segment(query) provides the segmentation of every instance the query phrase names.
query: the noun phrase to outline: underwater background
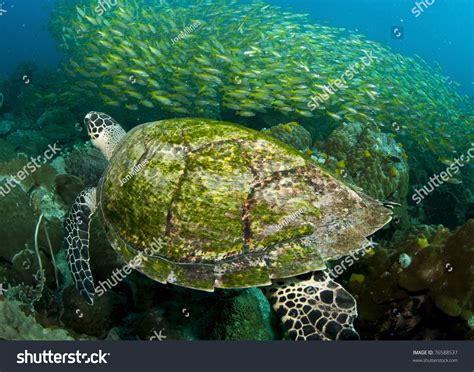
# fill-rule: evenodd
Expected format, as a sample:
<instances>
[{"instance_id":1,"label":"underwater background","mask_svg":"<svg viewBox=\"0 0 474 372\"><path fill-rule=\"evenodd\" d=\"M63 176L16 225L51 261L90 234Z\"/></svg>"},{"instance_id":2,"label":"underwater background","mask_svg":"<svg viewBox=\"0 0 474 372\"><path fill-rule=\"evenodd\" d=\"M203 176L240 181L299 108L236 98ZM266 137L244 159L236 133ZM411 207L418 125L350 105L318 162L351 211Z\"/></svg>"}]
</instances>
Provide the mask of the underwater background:
<instances>
[{"instance_id":1,"label":"underwater background","mask_svg":"<svg viewBox=\"0 0 474 372\"><path fill-rule=\"evenodd\" d=\"M396 203L394 221L372 238L378 244L343 272L337 280L357 299L359 316L354 325L363 339L435 340L474 339L474 51L474 1L346 0L212 1L160 0L57 0L26 1L0 0L0 298L0 339L97 339L270 340L289 339L264 295L256 288L210 294L159 284L136 272L115 283L92 307L85 304L75 289L64 258L63 221L77 194L85 187L96 187L107 162L90 144L82 119L91 110L109 113L128 130L145 122L177 117L204 117L238 123L270 134L300 151L340 178L380 200ZM110 246L97 219L92 220L91 261L95 282L110 282L112 273L124 266L122 260ZM40 166L31 162L41 156Z\"/></svg>"}]
</instances>

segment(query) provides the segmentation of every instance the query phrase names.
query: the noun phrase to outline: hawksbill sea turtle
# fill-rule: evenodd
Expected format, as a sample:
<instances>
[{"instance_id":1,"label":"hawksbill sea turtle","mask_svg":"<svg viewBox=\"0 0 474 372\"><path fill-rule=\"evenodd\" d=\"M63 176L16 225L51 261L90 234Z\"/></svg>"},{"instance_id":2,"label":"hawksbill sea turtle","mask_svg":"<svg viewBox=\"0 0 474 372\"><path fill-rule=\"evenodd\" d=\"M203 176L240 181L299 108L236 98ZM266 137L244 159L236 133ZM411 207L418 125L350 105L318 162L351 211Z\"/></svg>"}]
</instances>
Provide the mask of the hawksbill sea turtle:
<instances>
[{"instance_id":1,"label":"hawksbill sea turtle","mask_svg":"<svg viewBox=\"0 0 474 372\"><path fill-rule=\"evenodd\" d=\"M391 208L339 180L294 149L263 133L235 124L205 119L184 118L158 121L139 125L127 133L114 119L104 113L90 112L84 119L93 145L99 149L110 162L97 188L88 188L78 195L65 222L67 260L77 288L88 303L93 304L95 291L89 260L89 233L91 217L97 211L110 243L118 254L129 264L139 254L143 258L135 268L155 281L211 292L216 288L238 288L261 287L294 340L326 340L359 339L352 323L357 316L356 301L343 287L331 279L325 262L345 256L369 246L368 237L388 223L392 215ZM164 243L162 249L150 251L149 247L157 240ZM139 169L125 184L120 181L129 175L131 169Z\"/></svg>"}]
</instances>

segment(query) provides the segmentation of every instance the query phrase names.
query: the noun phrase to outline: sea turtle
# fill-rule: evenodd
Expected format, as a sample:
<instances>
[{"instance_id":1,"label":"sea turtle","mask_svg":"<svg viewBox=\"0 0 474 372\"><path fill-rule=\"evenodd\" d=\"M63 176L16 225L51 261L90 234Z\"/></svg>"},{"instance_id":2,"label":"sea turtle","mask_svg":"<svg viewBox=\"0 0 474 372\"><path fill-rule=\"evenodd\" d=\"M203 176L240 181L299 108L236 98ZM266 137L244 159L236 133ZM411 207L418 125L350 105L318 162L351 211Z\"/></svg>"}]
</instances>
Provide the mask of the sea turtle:
<instances>
[{"instance_id":1,"label":"sea turtle","mask_svg":"<svg viewBox=\"0 0 474 372\"><path fill-rule=\"evenodd\" d=\"M355 299L329 275L325 262L345 256L368 246L368 237L389 222L392 214L389 208L336 178L296 150L265 134L236 124L205 119L180 118L143 124L126 133L114 119L105 113L91 112L84 119L92 142L110 162L97 188L88 188L78 195L65 222L67 260L77 288L88 303L93 304L95 290L89 262L89 229L92 215L97 210L111 245L125 261L142 273L157 281L209 292L217 288L238 288L261 287L288 330L291 338L299 340L321 339L326 340L357 339L358 335L353 326L357 311Z\"/></svg>"}]
</instances>

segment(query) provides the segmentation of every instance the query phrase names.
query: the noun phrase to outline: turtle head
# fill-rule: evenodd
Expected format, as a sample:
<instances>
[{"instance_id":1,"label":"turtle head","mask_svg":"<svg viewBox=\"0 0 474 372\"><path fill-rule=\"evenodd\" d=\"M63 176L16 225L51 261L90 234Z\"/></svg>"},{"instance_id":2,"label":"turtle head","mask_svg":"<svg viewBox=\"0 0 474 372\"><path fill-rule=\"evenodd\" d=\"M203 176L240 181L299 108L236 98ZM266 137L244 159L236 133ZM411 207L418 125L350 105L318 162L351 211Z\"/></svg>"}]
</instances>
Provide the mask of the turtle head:
<instances>
[{"instance_id":1,"label":"turtle head","mask_svg":"<svg viewBox=\"0 0 474 372\"><path fill-rule=\"evenodd\" d=\"M109 160L118 144L126 134L123 128L110 116L104 113L92 111L86 115L84 121L93 145L100 150L105 157Z\"/></svg>"}]
</instances>

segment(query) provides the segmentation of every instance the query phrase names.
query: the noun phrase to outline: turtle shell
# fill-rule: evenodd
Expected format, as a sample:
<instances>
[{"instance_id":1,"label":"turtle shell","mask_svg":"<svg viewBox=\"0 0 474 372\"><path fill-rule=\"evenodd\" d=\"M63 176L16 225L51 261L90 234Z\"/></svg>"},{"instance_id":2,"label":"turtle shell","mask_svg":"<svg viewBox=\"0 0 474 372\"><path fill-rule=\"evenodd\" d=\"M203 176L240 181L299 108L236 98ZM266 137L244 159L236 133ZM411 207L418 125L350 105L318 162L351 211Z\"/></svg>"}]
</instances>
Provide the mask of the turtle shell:
<instances>
[{"instance_id":1,"label":"turtle shell","mask_svg":"<svg viewBox=\"0 0 474 372\"><path fill-rule=\"evenodd\" d=\"M109 240L126 262L154 280L212 292L216 288L240 288L268 285L272 279L285 278L325 268L324 261L346 255L365 246L367 237L390 221L391 212L377 201L351 188L290 147L262 133L234 124L204 119L174 119L143 124L130 131L116 149L99 186L99 212Z\"/></svg>"}]
</instances>

